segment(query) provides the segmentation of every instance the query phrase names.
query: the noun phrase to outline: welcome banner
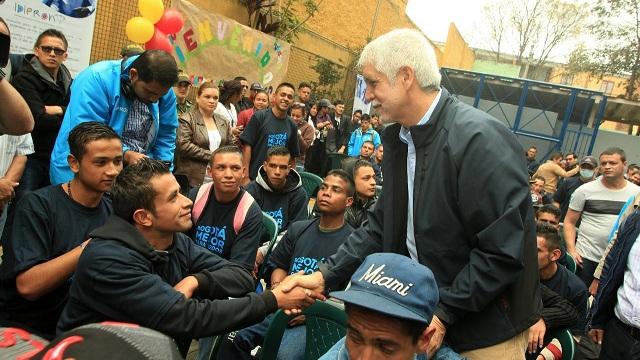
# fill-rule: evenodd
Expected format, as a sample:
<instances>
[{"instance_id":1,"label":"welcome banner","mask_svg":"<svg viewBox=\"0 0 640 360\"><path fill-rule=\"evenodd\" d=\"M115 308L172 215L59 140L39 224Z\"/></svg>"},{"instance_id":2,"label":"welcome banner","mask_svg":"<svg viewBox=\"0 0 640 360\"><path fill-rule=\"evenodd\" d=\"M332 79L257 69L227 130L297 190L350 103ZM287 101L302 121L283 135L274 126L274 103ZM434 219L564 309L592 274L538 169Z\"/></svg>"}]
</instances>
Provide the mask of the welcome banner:
<instances>
[{"instance_id":1,"label":"welcome banner","mask_svg":"<svg viewBox=\"0 0 640 360\"><path fill-rule=\"evenodd\" d=\"M0 0L0 16L4 18L9 26L11 34L11 52L19 54L32 53L38 35L45 30L52 28L61 31L69 42L68 57L65 64L74 76L89 65L96 14L95 13L97 0L30 0L4 1Z\"/></svg>"},{"instance_id":2,"label":"welcome banner","mask_svg":"<svg viewBox=\"0 0 640 360\"><path fill-rule=\"evenodd\" d=\"M174 0L172 5L181 12L185 21L183 28L176 36L171 38L175 52L175 56L181 69L194 77L194 85L198 85L203 79L224 80L229 80L237 76L245 76L250 83L257 82L262 84L265 88L274 87L285 78L291 47L288 43L249 27L243 25L233 20L217 14L205 12L188 1L184 0Z\"/></svg>"}]
</instances>

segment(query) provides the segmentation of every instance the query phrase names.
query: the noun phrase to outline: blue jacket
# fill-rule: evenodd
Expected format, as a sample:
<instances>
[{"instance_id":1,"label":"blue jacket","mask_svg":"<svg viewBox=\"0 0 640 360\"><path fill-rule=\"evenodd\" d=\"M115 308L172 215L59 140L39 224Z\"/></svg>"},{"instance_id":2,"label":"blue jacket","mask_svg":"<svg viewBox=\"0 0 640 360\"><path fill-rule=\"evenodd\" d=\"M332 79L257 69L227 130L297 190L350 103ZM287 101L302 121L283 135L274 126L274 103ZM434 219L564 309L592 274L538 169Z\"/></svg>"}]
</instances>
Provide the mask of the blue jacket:
<instances>
[{"instance_id":1,"label":"blue jacket","mask_svg":"<svg viewBox=\"0 0 640 360\"><path fill-rule=\"evenodd\" d=\"M138 56L128 58L123 68L121 61L105 61L94 64L80 73L71 86L71 98L68 106L51 155L50 176L51 184L59 184L70 180L74 177L66 160L69 153L68 137L71 130L80 123L91 121L100 121L110 126L118 134L122 135L128 116L128 112L131 102L127 97L121 95L121 79L128 80L128 75L131 64ZM153 128L156 133L151 145L146 154L151 158L173 162L178 122L176 106L176 97L171 89L157 103L149 104L155 123ZM128 150L126 146L122 146L124 151Z\"/></svg>"},{"instance_id":2,"label":"blue jacket","mask_svg":"<svg viewBox=\"0 0 640 360\"><path fill-rule=\"evenodd\" d=\"M380 135L372 128L369 128L363 135L361 128L358 128L351 133L350 139L348 143L348 150L347 154L351 157L355 157L359 156L360 152L362 146L365 141L372 141L374 144L374 149L376 149L381 143Z\"/></svg>"},{"instance_id":3,"label":"blue jacket","mask_svg":"<svg viewBox=\"0 0 640 360\"><path fill-rule=\"evenodd\" d=\"M604 329L605 324L614 316L614 308L617 301L617 291L622 286L628 258L631 248L640 234L640 210L636 208L620 227L621 229L618 234L617 239L606 258L600 280L600 284L595 298L590 311L588 329L593 328Z\"/></svg>"}]
</instances>

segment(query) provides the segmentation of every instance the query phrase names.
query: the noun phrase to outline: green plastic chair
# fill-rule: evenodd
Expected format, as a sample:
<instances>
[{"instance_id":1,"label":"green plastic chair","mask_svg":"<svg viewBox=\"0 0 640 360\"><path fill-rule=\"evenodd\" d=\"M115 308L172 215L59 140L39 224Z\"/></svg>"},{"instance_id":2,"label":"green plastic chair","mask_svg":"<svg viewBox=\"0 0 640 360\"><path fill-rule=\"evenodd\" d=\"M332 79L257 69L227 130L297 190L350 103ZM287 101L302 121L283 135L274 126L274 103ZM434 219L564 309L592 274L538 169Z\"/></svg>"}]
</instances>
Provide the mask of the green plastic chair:
<instances>
[{"instance_id":1,"label":"green plastic chair","mask_svg":"<svg viewBox=\"0 0 640 360\"><path fill-rule=\"evenodd\" d=\"M345 312L337 307L321 301L316 301L313 305L304 310L306 331L305 360L317 360L323 355L336 343L345 336L347 328L347 317ZM284 332L291 317L287 315L280 309L273 318L267 331L261 353L261 360L276 360L280 345Z\"/></svg>"},{"instance_id":2,"label":"green plastic chair","mask_svg":"<svg viewBox=\"0 0 640 360\"><path fill-rule=\"evenodd\" d=\"M573 360L575 353L575 345L573 337L571 333L568 329L565 329L552 334L551 338L557 338L562 346L562 360Z\"/></svg>"},{"instance_id":3,"label":"green plastic chair","mask_svg":"<svg viewBox=\"0 0 640 360\"><path fill-rule=\"evenodd\" d=\"M264 276L264 272L269 258L276 241L278 233L278 226L276 220L271 216L263 211L263 227L265 232L268 236L268 245L267 252L265 256L264 260L258 271L258 279L260 279Z\"/></svg>"},{"instance_id":4,"label":"green plastic chair","mask_svg":"<svg viewBox=\"0 0 640 360\"><path fill-rule=\"evenodd\" d=\"M317 190L322 183L323 179L313 173L305 172L304 171L299 173L301 177L302 183L303 188L307 194L309 198L313 197L317 194Z\"/></svg>"},{"instance_id":5,"label":"green plastic chair","mask_svg":"<svg viewBox=\"0 0 640 360\"><path fill-rule=\"evenodd\" d=\"M349 157L345 154L337 153L329 153L328 155L330 167L329 170L337 169L341 169L342 167L342 161Z\"/></svg>"},{"instance_id":6,"label":"green plastic chair","mask_svg":"<svg viewBox=\"0 0 640 360\"><path fill-rule=\"evenodd\" d=\"M574 273L576 273L577 269L577 264L574 258L567 252L566 255L566 265L567 269Z\"/></svg>"}]
</instances>

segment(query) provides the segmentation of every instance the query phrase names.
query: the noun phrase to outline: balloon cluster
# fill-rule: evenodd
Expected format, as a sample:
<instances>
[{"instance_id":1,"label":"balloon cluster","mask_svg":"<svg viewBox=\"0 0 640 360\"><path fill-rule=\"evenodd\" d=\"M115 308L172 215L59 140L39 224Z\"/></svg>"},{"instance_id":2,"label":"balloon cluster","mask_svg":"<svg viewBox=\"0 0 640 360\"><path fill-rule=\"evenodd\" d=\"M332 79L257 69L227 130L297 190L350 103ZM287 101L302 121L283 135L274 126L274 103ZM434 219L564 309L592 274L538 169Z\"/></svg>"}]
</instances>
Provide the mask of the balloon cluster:
<instances>
[{"instance_id":1,"label":"balloon cluster","mask_svg":"<svg viewBox=\"0 0 640 360\"><path fill-rule=\"evenodd\" d=\"M138 8L142 16L132 18L127 21L125 30L128 39L133 42L143 44L146 50L157 49L171 53L173 48L167 36L179 32L184 24L183 16L175 9L169 9L165 10L162 0L138 0Z\"/></svg>"}]
</instances>

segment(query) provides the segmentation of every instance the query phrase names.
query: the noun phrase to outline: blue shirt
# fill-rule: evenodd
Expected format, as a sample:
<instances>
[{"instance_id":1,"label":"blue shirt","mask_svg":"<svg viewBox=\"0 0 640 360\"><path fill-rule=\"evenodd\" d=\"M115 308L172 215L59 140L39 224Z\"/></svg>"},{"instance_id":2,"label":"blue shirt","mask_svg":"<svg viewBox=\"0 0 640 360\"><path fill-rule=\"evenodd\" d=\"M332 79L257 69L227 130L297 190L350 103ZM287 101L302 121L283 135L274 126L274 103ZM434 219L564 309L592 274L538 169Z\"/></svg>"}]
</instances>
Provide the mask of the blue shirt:
<instances>
[{"instance_id":1,"label":"blue shirt","mask_svg":"<svg viewBox=\"0 0 640 360\"><path fill-rule=\"evenodd\" d=\"M414 228L414 213L413 198L414 182L416 162L416 149L409 129L403 126L402 126L399 134L400 140L407 144L407 187L408 193L407 214L407 246L410 256L413 260L418 261L415 239ZM439 90L437 95L425 114L415 126L425 125L429 120L435 109L441 97L441 90Z\"/></svg>"}]
</instances>

